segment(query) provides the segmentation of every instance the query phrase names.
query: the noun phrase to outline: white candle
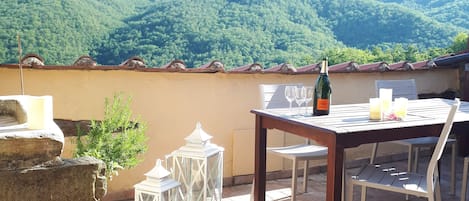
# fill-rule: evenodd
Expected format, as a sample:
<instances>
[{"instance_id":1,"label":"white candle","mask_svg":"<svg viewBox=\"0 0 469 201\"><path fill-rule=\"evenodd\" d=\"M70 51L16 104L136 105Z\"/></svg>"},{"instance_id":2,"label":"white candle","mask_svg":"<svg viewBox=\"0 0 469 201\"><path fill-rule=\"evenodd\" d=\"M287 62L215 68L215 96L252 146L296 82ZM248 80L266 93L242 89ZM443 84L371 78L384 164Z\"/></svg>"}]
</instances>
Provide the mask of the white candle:
<instances>
[{"instance_id":1,"label":"white candle","mask_svg":"<svg viewBox=\"0 0 469 201\"><path fill-rule=\"evenodd\" d=\"M384 117L385 116L389 115L392 111L392 89L382 88L380 88L379 91L379 97L381 101L381 112ZM382 117L382 119L386 119L383 117Z\"/></svg>"}]
</instances>

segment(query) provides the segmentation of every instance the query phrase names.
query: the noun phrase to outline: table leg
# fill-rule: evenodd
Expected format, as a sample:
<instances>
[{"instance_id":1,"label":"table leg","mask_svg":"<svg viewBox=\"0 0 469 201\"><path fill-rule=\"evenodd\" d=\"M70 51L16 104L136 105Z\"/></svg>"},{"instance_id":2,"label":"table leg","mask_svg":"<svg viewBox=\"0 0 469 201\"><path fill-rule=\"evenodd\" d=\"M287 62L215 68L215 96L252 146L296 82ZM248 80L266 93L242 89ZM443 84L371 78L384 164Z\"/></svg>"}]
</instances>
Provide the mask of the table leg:
<instances>
[{"instance_id":1,"label":"table leg","mask_svg":"<svg viewBox=\"0 0 469 201\"><path fill-rule=\"evenodd\" d=\"M341 201L342 197L342 180L344 157L344 148L336 145L337 144L333 143L328 146L328 156L327 163L328 169L327 174L327 178L326 201Z\"/></svg>"},{"instance_id":2,"label":"table leg","mask_svg":"<svg viewBox=\"0 0 469 201\"><path fill-rule=\"evenodd\" d=\"M266 181L266 146L267 136L266 138L267 130L262 127L262 117L256 116L255 140L255 163L254 188L254 201L265 201Z\"/></svg>"}]
</instances>

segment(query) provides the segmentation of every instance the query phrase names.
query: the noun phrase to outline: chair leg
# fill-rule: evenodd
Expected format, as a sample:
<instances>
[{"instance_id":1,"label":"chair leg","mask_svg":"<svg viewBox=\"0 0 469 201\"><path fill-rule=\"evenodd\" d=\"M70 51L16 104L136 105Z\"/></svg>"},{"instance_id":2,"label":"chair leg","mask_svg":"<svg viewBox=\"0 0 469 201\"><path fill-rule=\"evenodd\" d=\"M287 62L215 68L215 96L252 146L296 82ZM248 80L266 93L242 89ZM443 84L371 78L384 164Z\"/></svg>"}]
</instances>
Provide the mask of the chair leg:
<instances>
[{"instance_id":1,"label":"chair leg","mask_svg":"<svg viewBox=\"0 0 469 201\"><path fill-rule=\"evenodd\" d=\"M346 181L347 183L346 176L347 176L346 173L346 154L344 153L343 157L343 161L342 178L342 188L341 199L342 201L346 201Z\"/></svg>"},{"instance_id":2,"label":"chair leg","mask_svg":"<svg viewBox=\"0 0 469 201\"><path fill-rule=\"evenodd\" d=\"M344 201L353 201L353 183L349 181L348 180L345 186L346 188L345 197L344 195L345 199Z\"/></svg>"},{"instance_id":3,"label":"chair leg","mask_svg":"<svg viewBox=\"0 0 469 201\"><path fill-rule=\"evenodd\" d=\"M413 168L412 170L413 172L417 172L418 168L419 160L419 155L420 149L421 148L417 147L415 149L415 156L413 160L414 160Z\"/></svg>"},{"instance_id":4,"label":"chair leg","mask_svg":"<svg viewBox=\"0 0 469 201\"><path fill-rule=\"evenodd\" d=\"M298 162L295 158L293 161L292 174L292 178L291 195L291 201L295 201L296 200L296 196L297 180L297 170Z\"/></svg>"},{"instance_id":5,"label":"chair leg","mask_svg":"<svg viewBox=\"0 0 469 201\"><path fill-rule=\"evenodd\" d=\"M452 147L451 160L451 178L450 191L450 195L455 195L455 186L456 181L455 177L456 161L456 143L453 143L451 149Z\"/></svg>"},{"instance_id":6,"label":"chair leg","mask_svg":"<svg viewBox=\"0 0 469 201\"><path fill-rule=\"evenodd\" d=\"M430 201L430 197L436 196L435 200L437 201L441 201L441 196L440 179L440 171L439 173L440 169L439 164L438 164L435 169L435 173L434 174L436 179L435 184L435 190L434 188L435 192L434 194L435 195L429 196L429 201Z\"/></svg>"},{"instance_id":7,"label":"chair leg","mask_svg":"<svg viewBox=\"0 0 469 201\"><path fill-rule=\"evenodd\" d=\"M436 194L435 192L436 197L435 200L437 201L441 201L441 195L440 182L438 181L437 180L435 188Z\"/></svg>"},{"instance_id":8,"label":"chair leg","mask_svg":"<svg viewBox=\"0 0 469 201\"><path fill-rule=\"evenodd\" d=\"M374 164L376 161L377 151L379 144L380 143L374 143L373 146L370 158L370 164Z\"/></svg>"},{"instance_id":9,"label":"chair leg","mask_svg":"<svg viewBox=\"0 0 469 201\"><path fill-rule=\"evenodd\" d=\"M466 157L464 160L463 176L461 192L461 201L465 201L467 188L467 181L468 171L469 161L469 157Z\"/></svg>"},{"instance_id":10,"label":"chair leg","mask_svg":"<svg viewBox=\"0 0 469 201\"><path fill-rule=\"evenodd\" d=\"M415 159L417 156L416 154L414 158L414 147L411 145L409 145L408 156L408 165L407 170L408 172L412 172L414 165L413 167L413 163ZM407 194L406 193L405 200L409 200L409 195Z\"/></svg>"},{"instance_id":11,"label":"chair leg","mask_svg":"<svg viewBox=\"0 0 469 201\"><path fill-rule=\"evenodd\" d=\"M365 185L362 185L361 188L361 201L366 201L366 190L367 190Z\"/></svg>"},{"instance_id":12,"label":"chair leg","mask_svg":"<svg viewBox=\"0 0 469 201\"><path fill-rule=\"evenodd\" d=\"M307 160L305 160L304 163L303 181L303 192L306 193L307 193L308 180L309 172L309 161Z\"/></svg>"},{"instance_id":13,"label":"chair leg","mask_svg":"<svg viewBox=\"0 0 469 201\"><path fill-rule=\"evenodd\" d=\"M250 201L254 201L254 189L255 181L253 177L251 190L250 197Z\"/></svg>"},{"instance_id":14,"label":"chair leg","mask_svg":"<svg viewBox=\"0 0 469 201\"><path fill-rule=\"evenodd\" d=\"M414 155L413 150L413 146L411 145L407 148L409 148L408 153L408 162L407 160L408 164L407 171L410 172L412 171L412 165L414 160L413 157L414 156L413 153Z\"/></svg>"},{"instance_id":15,"label":"chair leg","mask_svg":"<svg viewBox=\"0 0 469 201\"><path fill-rule=\"evenodd\" d=\"M365 186L362 186L362 188L361 201L365 201L366 197L366 192L368 189L367 190Z\"/></svg>"}]
</instances>

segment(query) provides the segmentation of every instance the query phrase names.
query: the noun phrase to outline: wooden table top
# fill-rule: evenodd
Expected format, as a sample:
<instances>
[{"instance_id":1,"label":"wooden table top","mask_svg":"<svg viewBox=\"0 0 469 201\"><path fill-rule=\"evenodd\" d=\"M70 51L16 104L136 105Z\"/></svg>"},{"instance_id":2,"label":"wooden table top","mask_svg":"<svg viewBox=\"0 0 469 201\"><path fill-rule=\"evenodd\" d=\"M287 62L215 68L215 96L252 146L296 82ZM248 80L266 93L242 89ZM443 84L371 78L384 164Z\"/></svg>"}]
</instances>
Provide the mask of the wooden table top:
<instances>
[{"instance_id":1,"label":"wooden table top","mask_svg":"<svg viewBox=\"0 0 469 201\"><path fill-rule=\"evenodd\" d=\"M434 98L430 99L409 100L408 105L408 113L406 118L402 120L393 120L375 121L369 119L369 103L355 104L331 105L330 115L320 116L288 116L289 108L258 110L251 111L258 115L279 119L308 127L313 127L326 130L336 135L374 130L393 129L397 128L421 126L435 124L444 124L451 105L455 100ZM458 122L469 121L469 102L461 101L461 105L454 122Z\"/></svg>"}]
</instances>

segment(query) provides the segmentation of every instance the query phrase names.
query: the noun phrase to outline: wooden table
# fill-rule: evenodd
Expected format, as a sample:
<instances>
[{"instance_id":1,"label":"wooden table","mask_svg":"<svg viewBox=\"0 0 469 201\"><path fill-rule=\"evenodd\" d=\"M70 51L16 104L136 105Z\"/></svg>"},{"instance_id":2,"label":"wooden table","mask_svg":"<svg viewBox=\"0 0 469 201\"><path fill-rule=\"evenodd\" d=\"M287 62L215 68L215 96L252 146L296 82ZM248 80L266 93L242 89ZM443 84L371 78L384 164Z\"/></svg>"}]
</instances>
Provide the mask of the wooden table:
<instances>
[{"instance_id":1,"label":"wooden table","mask_svg":"<svg viewBox=\"0 0 469 201\"><path fill-rule=\"evenodd\" d=\"M419 137L430 136L439 136L453 100L441 99L422 99L409 101L407 117L402 121L388 120L390 121L370 121L368 115L368 104L355 104L333 105L331 107L330 114L325 116L303 117L294 117L286 115L289 109L251 110L256 116L255 151L255 166L254 201L265 201L266 179L266 151L267 129L279 129L297 135L309 138L316 141L317 143L328 147L327 170L327 180L326 201L337 201L341 200L342 187L342 177L344 153L344 149L358 146L363 144L396 140ZM453 132L458 132L469 131L469 102L462 101L460 109L456 115L453 127Z\"/></svg>"}]
</instances>

